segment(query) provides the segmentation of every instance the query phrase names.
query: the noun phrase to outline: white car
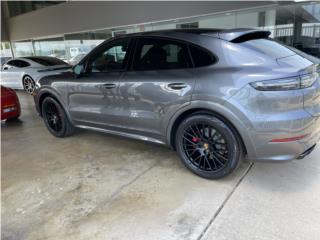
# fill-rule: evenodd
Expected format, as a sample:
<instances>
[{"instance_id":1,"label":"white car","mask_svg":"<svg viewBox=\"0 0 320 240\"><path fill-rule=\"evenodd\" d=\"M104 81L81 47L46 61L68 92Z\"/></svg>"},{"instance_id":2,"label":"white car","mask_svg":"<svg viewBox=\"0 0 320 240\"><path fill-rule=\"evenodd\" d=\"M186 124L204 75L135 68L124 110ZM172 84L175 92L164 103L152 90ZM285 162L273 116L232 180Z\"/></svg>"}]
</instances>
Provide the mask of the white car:
<instances>
[{"instance_id":1,"label":"white car","mask_svg":"<svg viewBox=\"0 0 320 240\"><path fill-rule=\"evenodd\" d=\"M31 94L33 93L36 82L45 76L50 75L58 74L63 71L66 71L72 67L65 62L59 59L53 57L41 56L33 56L31 57L26 57L14 58L9 60L2 66L1 73L1 85L12 88L17 89L24 89L27 93Z\"/></svg>"}]
</instances>

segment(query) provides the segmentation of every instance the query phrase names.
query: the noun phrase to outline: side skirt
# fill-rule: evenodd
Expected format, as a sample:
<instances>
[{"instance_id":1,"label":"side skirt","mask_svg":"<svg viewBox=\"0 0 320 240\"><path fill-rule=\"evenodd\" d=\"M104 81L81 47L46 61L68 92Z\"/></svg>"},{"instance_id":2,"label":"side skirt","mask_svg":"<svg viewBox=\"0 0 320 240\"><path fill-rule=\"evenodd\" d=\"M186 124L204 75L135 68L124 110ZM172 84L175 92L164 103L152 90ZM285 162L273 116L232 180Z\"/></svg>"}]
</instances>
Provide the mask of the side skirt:
<instances>
[{"instance_id":1,"label":"side skirt","mask_svg":"<svg viewBox=\"0 0 320 240\"><path fill-rule=\"evenodd\" d=\"M85 129L96 131L104 133L111 134L124 137L140 140L154 143L164 145L166 145L166 143L162 141L158 140L154 138L143 136L135 134L129 133L121 132L110 130L104 129L88 126L81 125L77 125L74 127Z\"/></svg>"}]
</instances>

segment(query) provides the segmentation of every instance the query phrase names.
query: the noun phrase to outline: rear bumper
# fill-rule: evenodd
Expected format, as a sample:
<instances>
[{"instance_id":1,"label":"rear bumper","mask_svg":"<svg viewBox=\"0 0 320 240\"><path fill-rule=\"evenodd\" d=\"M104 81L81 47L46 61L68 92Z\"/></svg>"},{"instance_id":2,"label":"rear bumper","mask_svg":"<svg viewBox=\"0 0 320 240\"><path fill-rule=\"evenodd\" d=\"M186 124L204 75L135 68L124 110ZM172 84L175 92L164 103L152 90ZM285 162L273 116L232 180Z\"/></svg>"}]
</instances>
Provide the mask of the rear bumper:
<instances>
[{"instance_id":1,"label":"rear bumper","mask_svg":"<svg viewBox=\"0 0 320 240\"><path fill-rule=\"evenodd\" d=\"M294 131L290 133L254 133L250 136L254 139L258 139L255 150L255 156L251 155L250 161L287 161L297 159L301 159L311 153L320 139L320 117L314 118L312 116L306 127L299 131ZM296 136L302 136L307 135L300 140L284 142L271 142L272 139L290 138L290 137L294 138ZM287 123L290 124L290 122Z\"/></svg>"},{"instance_id":2,"label":"rear bumper","mask_svg":"<svg viewBox=\"0 0 320 240\"><path fill-rule=\"evenodd\" d=\"M20 107L20 103L17 101L16 103L10 104L6 106L2 106L1 109L1 120L4 120L19 117L21 113Z\"/></svg>"},{"instance_id":3,"label":"rear bumper","mask_svg":"<svg viewBox=\"0 0 320 240\"><path fill-rule=\"evenodd\" d=\"M317 113L318 106L316 90L309 88L302 90L278 91L258 91L248 85L233 96L226 105L237 114L238 118L245 124L246 128L240 130L241 135L247 150L247 159L250 161L287 161L299 158L320 140L320 117ZM313 93L309 98L313 98L313 104L309 103L305 106L306 97L309 92Z\"/></svg>"}]
</instances>

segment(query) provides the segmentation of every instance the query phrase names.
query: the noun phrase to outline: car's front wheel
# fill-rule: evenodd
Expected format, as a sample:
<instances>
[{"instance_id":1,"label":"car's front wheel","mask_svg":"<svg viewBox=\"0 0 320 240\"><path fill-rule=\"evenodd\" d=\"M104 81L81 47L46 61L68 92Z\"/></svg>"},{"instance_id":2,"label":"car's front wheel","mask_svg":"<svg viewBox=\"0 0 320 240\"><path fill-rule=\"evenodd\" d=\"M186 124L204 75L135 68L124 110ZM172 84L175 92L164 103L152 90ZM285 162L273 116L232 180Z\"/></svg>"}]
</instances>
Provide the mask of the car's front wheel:
<instances>
[{"instance_id":1,"label":"car's front wheel","mask_svg":"<svg viewBox=\"0 0 320 240\"><path fill-rule=\"evenodd\" d=\"M54 136L59 137L65 137L70 135L74 132L74 128L70 121L69 120L64 110L58 101L51 97L46 97L43 101L41 111L42 109L42 116L44 121L47 128Z\"/></svg>"},{"instance_id":2,"label":"car's front wheel","mask_svg":"<svg viewBox=\"0 0 320 240\"><path fill-rule=\"evenodd\" d=\"M24 89L28 94L32 94L34 92L35 86L35 82L31 77L27 75L27 77L26 75L23 79L23 85Z\"/></svg>"},{"instance_id":3,"label":"car's front wheel","mask_svg":"<svg viewBox=\"0 0 320 240\"><path fill-rule=\"evenodd\" d=\"M176 149L186 167L196 174L204 178L215 179L223 177L229 174L237 167L242 155L241 145L238 138L232 129L219 118L208 114L196 114L198 115L193 115L183 120L178 128L176 135Z\"/></svg>"}]
</instances>

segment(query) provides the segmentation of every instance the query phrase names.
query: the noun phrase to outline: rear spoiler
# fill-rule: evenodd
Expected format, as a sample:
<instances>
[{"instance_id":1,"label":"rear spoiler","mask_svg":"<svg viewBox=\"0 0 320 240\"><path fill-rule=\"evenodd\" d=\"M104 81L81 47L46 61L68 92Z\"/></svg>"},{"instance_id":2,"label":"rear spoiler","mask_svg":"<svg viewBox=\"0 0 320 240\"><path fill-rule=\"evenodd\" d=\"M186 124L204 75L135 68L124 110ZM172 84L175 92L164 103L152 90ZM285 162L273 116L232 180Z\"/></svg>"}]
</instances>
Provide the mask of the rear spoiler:
<instances>
[{"instance_id":1,"label":"rear spoiler","mask_svg":"<svg viewBox=\"0 0 320 240\"><path fill-rule=\"evenodd\" d=\"M266 38L272 33L269 31L262 30L256 29L228 29L230 30L225 30L211 34L210 33L203 34L206 35L214 37L217 37L226 41L232 42L235 43L239 43L254 39Z\"/></svg>"}]
</instances>

